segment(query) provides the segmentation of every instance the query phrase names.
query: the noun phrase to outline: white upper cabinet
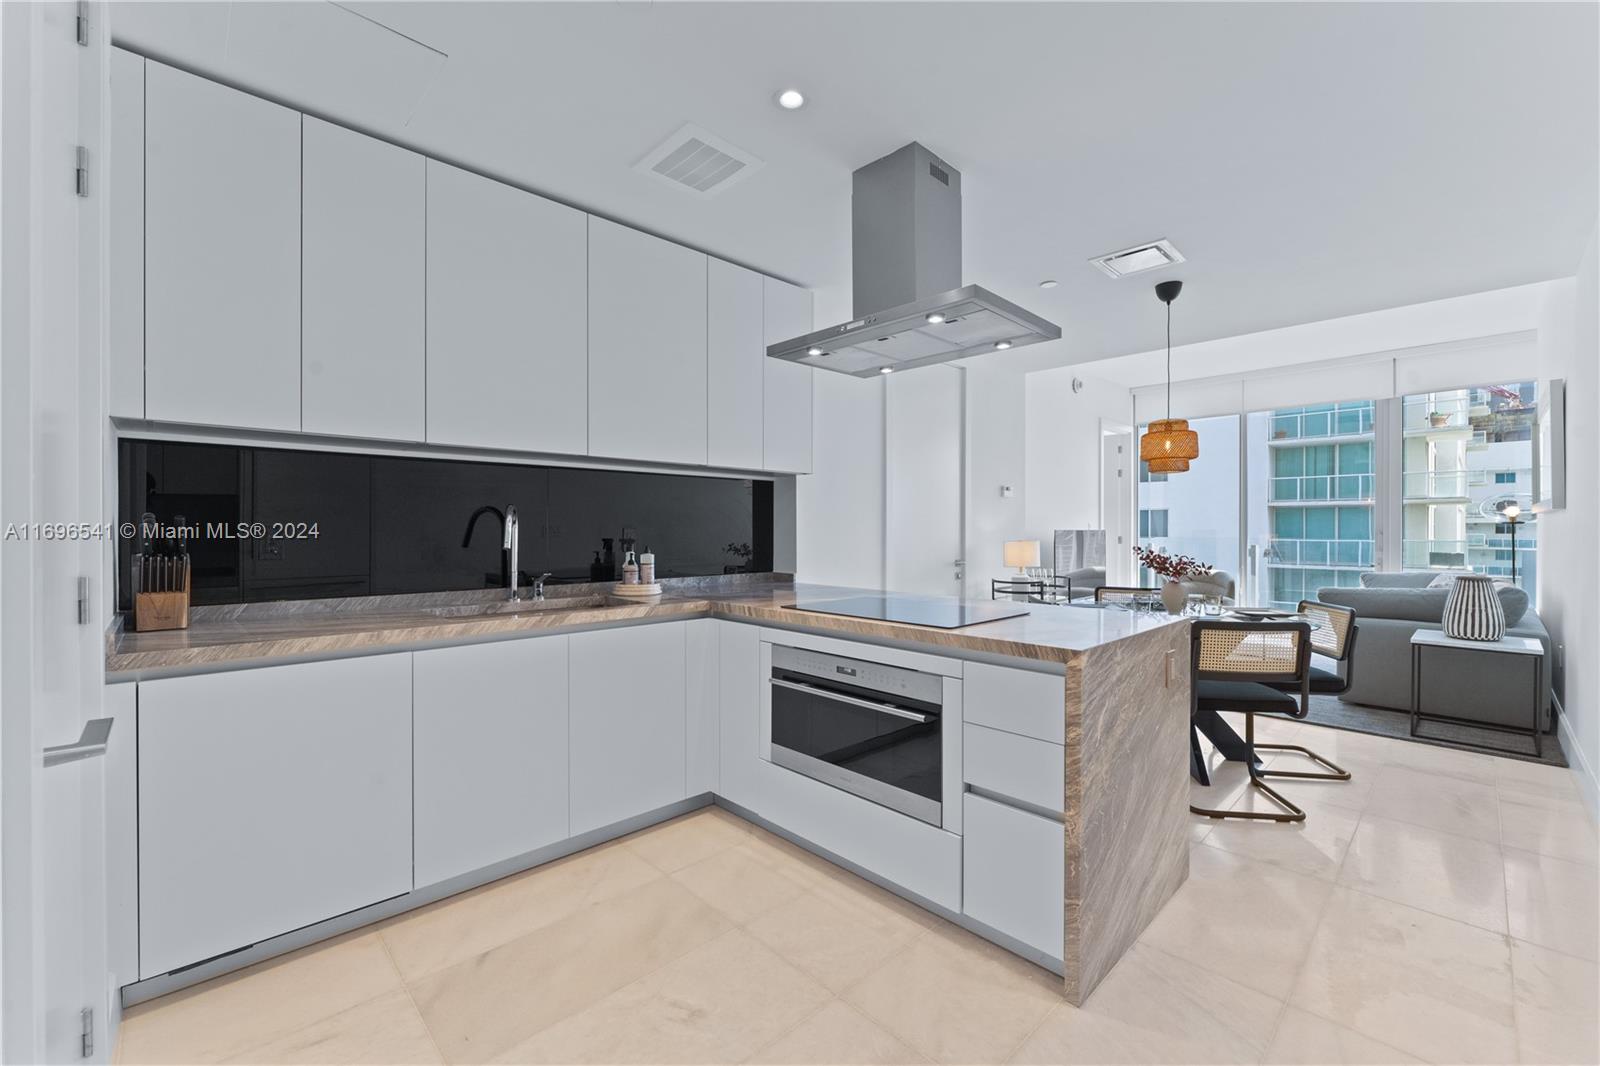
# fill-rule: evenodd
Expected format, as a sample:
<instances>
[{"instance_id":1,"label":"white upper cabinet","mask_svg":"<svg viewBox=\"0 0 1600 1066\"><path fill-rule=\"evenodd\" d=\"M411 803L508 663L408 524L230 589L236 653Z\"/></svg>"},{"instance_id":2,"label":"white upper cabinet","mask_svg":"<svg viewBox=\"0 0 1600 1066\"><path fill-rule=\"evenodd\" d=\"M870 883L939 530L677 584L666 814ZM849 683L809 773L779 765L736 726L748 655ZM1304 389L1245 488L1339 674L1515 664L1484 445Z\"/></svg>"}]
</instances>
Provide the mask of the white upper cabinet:
<instances>
[{"instance_id":1,"label":"white upper cabinet","mask_svg":"<svg viewBox=\"0 0 1600 1066\"><path fill-rule=\"evenodd\" d=\"M419 888L518 856L568 837L568 637L557 635L415 652L413 668L415 883Z\"/></svg>"},{"instance_id":2,"label":"white upper cabinet","mask_svg":"<svg viewBox=\"0 0 1600 1066\"><path fill-rule=\"evenodd\" d=\"M589 455L688 464L707 463L707 255L591 215L589 225Z\"/></svg>"},{"instance_id":3,"label":"white upper cabinet","mask_svg":"<svg viewBox=\"0 0 1600 1066\"><path fill-rule=\"evenodd\" d=\"M767 358L763 349L764 379L763 468L772 471L810 473L812 466L812 369L800 364ZM808 333L813 329L812 292L772 278L764 278L765 343L770 344Z\"/></svg>"},{"instance_id":4,"label":"white upper cabinet","mask_svg":"<svg viewBox=\"0 0 1600 1066\"><path fill-rule=\"evenodd\" d=\"M425 157L306 115L303 128L302 429L309 433L419 441L425 434L424 291L425 276L426 176Z\"/></svg>"},{"instance_id":5,"label":"white upper cabinet","mask_svg":"<svg viewBox=\"0 0 1600 1066\"><path fill-rule=\"evenodd\" d=\"M165 421L291 431L300 429L301 114L155 62L147 62L145 133L145 353L147 418Z\"/></svg>"},{"instance_id":6,"label":"white upper cabinet","mask_svg":"<svg viewBox=\"0 0 1600 1066\"><path fill-rule=\"evenodd\" d=\"M427 165L427 438L428 442L545 453L584 454L587 430L586 216L583 212L430 159Z\"/></svg>"},{"instance_id":7,"label":"white upper cabinet","mask_svg":"<svg viewBox=\"0 0 1600 1066\"><path fill-rule=\"evenodd\" d=\"M763 459L764 350L763 277L753 271L712 258L708 264L707 287L708 372L707 389L708 418L707 429L708 465L745 469L762 469Z\"/></svg>"},{"instance_id":8,"label":"white upper cabinet","mask_svg":"<svg viewBox=\"0 0 1600 1066\"><path fill-rule=\"evenodd\" d=\"M144 417L144 245L145 59L135 54L113 47L110 62L109 166L107 186L109 201L108 271L109 275L109 413L115 417Z\"/></svg>"}]
</instances>

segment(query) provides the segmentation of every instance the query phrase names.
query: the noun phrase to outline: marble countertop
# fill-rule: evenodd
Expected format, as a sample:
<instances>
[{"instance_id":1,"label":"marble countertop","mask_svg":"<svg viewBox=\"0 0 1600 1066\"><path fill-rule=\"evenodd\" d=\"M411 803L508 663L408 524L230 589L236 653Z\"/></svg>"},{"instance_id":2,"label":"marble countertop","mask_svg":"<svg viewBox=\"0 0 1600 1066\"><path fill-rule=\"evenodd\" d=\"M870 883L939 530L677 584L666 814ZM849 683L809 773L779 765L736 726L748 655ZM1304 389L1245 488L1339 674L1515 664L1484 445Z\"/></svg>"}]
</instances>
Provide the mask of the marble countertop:
<instances>
[{"instance_id":1,"label":"marble countertop","mask_svg":"<svg viewBox=\"0 0 1600 1066\"><path fill-rule=\"evenodd\" d=\"M711 616L872 640L1065 664L1084 651L1173 623L1178 619L1111 609L1046 605L1018 605L1026 614L951 630L790 609L795 602L880 594L875 589L748 580L689 582L669 587L660 597L634 602L609 594L608 586L553 587L547 601L522 603L516 610L492 592L454 593L195 608L189 629L139 633L115 627L108 633L107 681L128 681L142 678L504 638L524 633L565 631L648 621Z\"/></svg>"}]
</instances>

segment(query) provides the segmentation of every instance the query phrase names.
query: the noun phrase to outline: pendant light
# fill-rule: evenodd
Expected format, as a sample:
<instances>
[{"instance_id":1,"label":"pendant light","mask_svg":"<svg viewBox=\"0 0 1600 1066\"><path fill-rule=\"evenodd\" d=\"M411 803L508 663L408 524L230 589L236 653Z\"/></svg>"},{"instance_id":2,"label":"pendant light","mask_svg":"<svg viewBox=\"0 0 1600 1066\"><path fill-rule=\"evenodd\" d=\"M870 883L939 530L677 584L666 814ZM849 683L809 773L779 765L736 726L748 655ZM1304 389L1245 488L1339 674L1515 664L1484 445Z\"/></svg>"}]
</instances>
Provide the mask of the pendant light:
<instances>
[{"instance_id":1,"label":"pendant light","mask_svg":"<svg viewBox=\"0 0 1600 1066\"><path fill-rule=\"evenodd\" d=\"M1167 307L1167 418L1150 422L1140 444L1140 459L1145 462L1152 473L1170 473L1187 471L1191 460L1198 458L1198 437L1185 420L1171 418L1171 305L1182 290L1182 281L1170 280L1155 285L1156 295Z\"/></svg>"}]
</instances>

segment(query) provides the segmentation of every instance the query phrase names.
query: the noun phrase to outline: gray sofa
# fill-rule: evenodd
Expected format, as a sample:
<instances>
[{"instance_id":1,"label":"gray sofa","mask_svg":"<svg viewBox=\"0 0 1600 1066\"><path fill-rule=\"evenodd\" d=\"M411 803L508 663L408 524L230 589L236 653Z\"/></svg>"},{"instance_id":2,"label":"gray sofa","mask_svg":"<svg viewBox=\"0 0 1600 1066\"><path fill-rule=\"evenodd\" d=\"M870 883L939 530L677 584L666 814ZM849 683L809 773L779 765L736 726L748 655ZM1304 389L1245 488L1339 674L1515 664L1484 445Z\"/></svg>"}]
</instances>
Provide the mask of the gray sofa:
<instances>
[{"instance_id":1,"label":"gray sofa","mask_svg":"<svg viewBox=\"0 0 1600 1066\"><path fill-rule=\"evenodd\" d=\"M1405 573L1364 572L1360 588L1322 588L1317 595L1320 601L1355 609L1360 636L1353 656L1354 680L1342 701L1410 711L1412 686L1410 636L1419 629L1439 630L1449 589L1428 587L1436 572ZM1425 681L1428 706L1437 709L1448 704L1459 717L1522 728L1528 727L1528 680L1520 669L1507 670L1508 657L1494 654L1468 655L1458 656L1447 671L1429 667ZM1508 587L1497 590L1507 621L1507 635L1535 637L1545 649L1544 685L1539 709L1541 729L1549 726L1551 670L1551 638L1539 616L1529 608L1525 591Z\"/></svg>"}]
</instances>

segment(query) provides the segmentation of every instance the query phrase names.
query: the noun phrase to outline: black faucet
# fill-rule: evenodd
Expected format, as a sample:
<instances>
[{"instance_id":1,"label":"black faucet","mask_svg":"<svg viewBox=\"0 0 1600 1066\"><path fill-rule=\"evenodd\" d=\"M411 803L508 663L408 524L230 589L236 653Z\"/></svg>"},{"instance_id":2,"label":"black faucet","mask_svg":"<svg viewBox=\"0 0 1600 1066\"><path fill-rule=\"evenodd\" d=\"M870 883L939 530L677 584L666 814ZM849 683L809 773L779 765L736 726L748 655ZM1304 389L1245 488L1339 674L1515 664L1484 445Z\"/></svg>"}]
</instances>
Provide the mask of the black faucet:
<instances>
[{"instance_id":1,"label":"black faucet","mask_svg":"<svg viewBox=\"0 0 1600 1066\"><path fill-rule=\"evenodd\" d=\"M491 505L484 505L475 510L469 518L462 542L463 549L469 547L477 520L486 513L492 514L499 520L502 527L503 540L501 556L500 584L508 589L509 598L515 600L520 598L518 588L520 574L517 568L518 538L518 522L515 506L508 505L504 512Z\"/></svg>"}]
</instances>

